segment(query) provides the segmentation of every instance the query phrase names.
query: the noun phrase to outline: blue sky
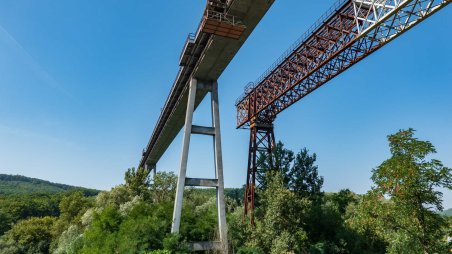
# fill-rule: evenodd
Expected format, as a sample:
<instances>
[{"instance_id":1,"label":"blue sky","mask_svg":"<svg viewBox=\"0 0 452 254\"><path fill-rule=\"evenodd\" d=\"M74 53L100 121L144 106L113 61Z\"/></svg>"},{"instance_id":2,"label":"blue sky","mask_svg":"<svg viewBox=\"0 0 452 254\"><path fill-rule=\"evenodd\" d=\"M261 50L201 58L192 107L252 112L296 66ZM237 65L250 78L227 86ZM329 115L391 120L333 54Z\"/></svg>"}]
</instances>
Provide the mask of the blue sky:
<instances>
[{"instance_id":1,"label":"blue sky","mask_svg":"<svg viewBox=\"0 0 452 254\"><path fill-rule=\"evenodd\" d=\"M203 11L205 1L201 0L148 1L81 1L21 0L0 2L0 172L30 176L63 183L103 189L108 189L123 182L123 174L126 168L138 165L141 151L148 141L178 69L178 58L187 34L195 31ZM389 157L386 136L402 128L415 127L418 138L431 140L439 152L434 156L452 168L452 76L451 51L452 10L449 6L350 69L279 115L275 123L276 138L283 141L289 149L296 150L306 147L317 154L320 174L325 177L324 191L335 191L347 187L359 193L369 190L371 170ZM241 94L246 83L257 79L334 1L311 1L285 0L277 1L223 74L219 81L225 175L226 187L238 187L244 184L249 131L235 129L235 99ZM191 148L188 176L214 176L211 138L194 136ZM181 142L180 134L158 164L158 170L178 170ZM208 124L208 103L203 103L195 114L195 123ZM452 207L452 194L449 190L444 197L446 207Z\"/></svg>"}]
</instances>

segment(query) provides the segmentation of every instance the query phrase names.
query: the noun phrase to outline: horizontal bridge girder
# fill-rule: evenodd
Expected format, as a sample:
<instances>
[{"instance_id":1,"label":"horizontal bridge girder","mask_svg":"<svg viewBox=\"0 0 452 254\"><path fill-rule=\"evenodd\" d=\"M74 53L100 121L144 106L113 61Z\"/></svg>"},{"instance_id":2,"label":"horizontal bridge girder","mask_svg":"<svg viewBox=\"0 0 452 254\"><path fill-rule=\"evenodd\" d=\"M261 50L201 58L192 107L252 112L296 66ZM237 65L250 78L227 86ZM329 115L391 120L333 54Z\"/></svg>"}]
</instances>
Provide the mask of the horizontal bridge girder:
<instances>
[{"instance_id":1,"label":"horizontal bridge girder","mask_svg":"<svg viewBox=\"0 0 452 254\"><path fill-rule=\"evenodd\" d=\"M214 136L215 134L215 128L211 127L206 127L202 126L192 125L192 132L190 133L195 134L209 135Z\"/></svg>"},{"instance_id":2,"label":"horizontal bridge girder","mask_svg":"<svg viewBox=\"0 0 452 254\"><path fill-rule=\"evenodd\" d=\"M216 179L211 179L193 178L186 178L185 180L185 184L186 186L205 187L218 187L218 180Z\"/></svg>"},{"instance_id":3,"label":"horizontal bridge girder","mask_svg":"<svg viewBox=\"0 0 452 254\"><path fill-rule=\"evenodd\" d=\"M221 242L215 241L211 242L193 242L188 244L189 249L192 251L197 251L214 250L221 250L222 248Z\"/></svg>"}]
</instances>

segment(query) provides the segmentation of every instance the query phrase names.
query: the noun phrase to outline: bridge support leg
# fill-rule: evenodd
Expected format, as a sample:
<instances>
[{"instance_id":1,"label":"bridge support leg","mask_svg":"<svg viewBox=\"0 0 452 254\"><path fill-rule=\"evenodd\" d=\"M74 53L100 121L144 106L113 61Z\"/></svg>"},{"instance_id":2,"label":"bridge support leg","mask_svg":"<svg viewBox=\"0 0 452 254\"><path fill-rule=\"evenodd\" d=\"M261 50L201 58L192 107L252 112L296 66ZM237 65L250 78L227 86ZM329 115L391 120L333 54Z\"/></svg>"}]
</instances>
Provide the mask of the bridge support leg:
<instances>
[{"instance_id":1,"label":"bridge support leg","mask_svg":"<svg viewBox=\"0 0 452 254\"><path fill-rule=\"evenodd\" d=\"M227 227L226 222L226 213L224 195L224 184L221 139L218 94L218 85L216 81L209 84L202 84L198 85L196 79L191 79L190 84L183 140L180 168L177 185L171 232L175 233L179 232L181 220L183 197L185 186L216 187L216 192L218 216L219 241L213 242L201 242L191 243L190 247L192 251L203 250L218 250L222 253L228 253ZM190 139L191 134L198 134L213 136L215 169L215 179L203 179L187 178L186 176ZM212 127L205 127L193 125L193 117L196 93L197 89L207 89L211 92Z\"/></svg>"},{"instance_id":2,"label":"bridge support leg","mask_svg":"<svg viewBox=\"0 0 452 254\"><path fill-rule=\"evenodd\" d=\"M254 224L255 191L256 181L260 180L258 173L261 166L262 166L258 160L259 152L265 153L269 161L269 165L273 165L272 160L272 151L275 146L275 142L273 124L252 123L250 127L250 136L249 151L247 171L247 179L245 191L244 204L244 219L249 216L250 222L253 226Z\"/></svg>"},{"instance_id":3,"label":"bridge support leg","mask_svg":"<svg viewBox=\"0 0 452 254\"><path fill-rule=\"evenodd\" d=\"M214 141L214 147L215 169L215 174L218 180L217 193L217 200L218 220L219 232L220 240L223 246L224 254L228 252L227 226L226 221L226 212L224 196L224 183L223 168L222 153L221 142L220 119L219 109L218 90L218 84L215 80L212 85L211 97L212 119L212 125L215 130Z\"/></svg>"},{"instance_id":4,"label":"bridge support leg","mask_svg":"<svg viewBox=\"0 0 452 254\"><path fill-rule=\"evenodd\" d=\"M149 170L153 172L153 176L155 177L156 173L156 164L150 164L146 163L145 165L145 169L148 170Z\"/></svg>"},{"instance_id":5,"label":"bridge support leg","mask_svg":"<svg viewBox=\"0 0 452 254\"><path fill-rule=\"evenodd\" d=\"M182 150L179 175L176 189L176 193L172 225L171 232L175 233L179 232L184 190L185 186L186 173L187 167L189 148L190 139L192 128L192 124L196 93L197 87L197 79L191 79L190 84L185 122L184 133L183 137Z\"/></svg>"}]
</instances>

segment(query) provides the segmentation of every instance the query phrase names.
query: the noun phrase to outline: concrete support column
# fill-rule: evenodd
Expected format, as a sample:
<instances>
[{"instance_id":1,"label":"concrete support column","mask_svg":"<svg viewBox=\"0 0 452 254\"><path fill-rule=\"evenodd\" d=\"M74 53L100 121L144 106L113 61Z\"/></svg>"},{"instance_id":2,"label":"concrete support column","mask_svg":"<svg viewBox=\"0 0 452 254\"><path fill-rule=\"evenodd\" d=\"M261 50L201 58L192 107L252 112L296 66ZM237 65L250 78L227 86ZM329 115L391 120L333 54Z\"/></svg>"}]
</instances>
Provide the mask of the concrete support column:
<instances>
[{"instance_id":1,"label":"concrete support column","mask_svg":"<svg viewBox=\"0 0 452 254\"><path fill-rule=\"evenodd\" d=\"M215 172L216 176L218 180L217 193L217 206L218 214L219 232L220 240L223 246L224 253L228 253L227 225L226 222L226 213L224 195L224 186L223 167L222 154L221 141L220 118L219 110L218 91L218 84L215 80L212 85L211 98L212 120L212 125L215 130L214 141Z\"/></svg>"},{"instance_id":2,"label":"concrete support column","mask_svg":"<svg viewBox=\"0 0 452 254\"><path fill-rule=\"evenodd\" d=\"M201 242L195 242L189 243L189 247L192 251L211 250L216 250L226 254L228 253L228 246L225 203L224 196L224 188L223 167L221 143L220 116L219 112L218 91L218 86L217 82L207 83L202 83L198 85L196 79L192 79L190 83L188 98L184 132L180 168L178 179L171 231L173 233L179 232L183 200L183 195L185 186L212 187L216 187L217 211L218 217L219 241ZM190 139L191 134L208 135L213 137L215 179L197 178L187 178L186 176ZM197 126L192 124L197 89L204 90L208 90L211 94L212 126Z\"/></svg>"},{"instance_id":3,"label":"concrete support column","mask_svg":"<svg viewBox=\"0 0 452 254\"><path fill-rule=\"evenodd\" d=\"M150 164L146 163L145 165L145 169L148 170L152 171L153 172L153 176L157 175L156 174L156 164Z\"/></svg>"},{"instance_id":4,"label":"concrete support column","mask_svg":"<svg viewBox=\"0 0 452 254\"><path fill-rule=\"evenodd\" d=\"M190 83L186 115L182 148L180 168L177 185L175 201L171 231L173 233L179 233L181 215L183 198L183 194L185 186L185 182L189 149L190 139L191 134L192 130L192 124L196 93L197 87L197 79L191 79Z\"/></svg>"}]
</instances>

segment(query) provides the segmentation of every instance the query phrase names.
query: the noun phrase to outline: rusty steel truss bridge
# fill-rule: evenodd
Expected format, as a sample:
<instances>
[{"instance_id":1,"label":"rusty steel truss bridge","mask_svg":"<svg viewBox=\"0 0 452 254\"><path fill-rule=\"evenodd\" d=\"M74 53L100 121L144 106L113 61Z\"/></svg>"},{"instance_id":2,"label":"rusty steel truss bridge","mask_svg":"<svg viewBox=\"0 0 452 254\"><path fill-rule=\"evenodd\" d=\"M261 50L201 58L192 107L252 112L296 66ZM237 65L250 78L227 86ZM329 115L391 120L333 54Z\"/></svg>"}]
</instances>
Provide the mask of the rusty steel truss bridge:
<instances>
[{"instance_id":1,"label":"rusty steel truss bridge","mask_svg":"<svg viewBox=\"0 0 452 254\"><path fill-rule=\"evenodd\" d=\"M258 152L271 153L275 142L273 128L273 123L278 114L326 83L356 63L365 58L449 4L452 0L339 0L284 54L255 82L247 84L244 94L236 101L237 113L237 128L250 128L250 136L245 195L245 215L249 215L253 224L254 199L256 182L256 174L260 166L257 161Z\"/></svg>"},{"instance_id":2,"label":"rusty steel truss bridge","mask_svg":"<svg viewBox=\"0 0 452 254\"><path fill-rule=\"evenodd\" d=\"M180 227L183 195L185 186L212 187L217 189L217 200L219 240L212 242L195 242L190 244L191 250L217 250L228 254L226 218L225 213L223 170L219 113L218 79L254 29L272 5L275 0L207 0L207 4L196 33L188 35L179 60L180 68L147 146L143 151L139 167L156 170L156 164L180 131L184 130L181 158L171 231L176 234ZM256 175L260 166L257 162L258 153L262 152L270 154L275 144L273 124L278 114L341 73L449 4L452 0L339 0L288 50L259 78L246 86L244 94L236 101L237 113L237 128L250 128L250 135L245 195L244 199L245 213L253 223L255 188L258 183ZM214 147L215 179L192 178L186 177L190 138L192 134L212 136ZM193 124L193 113L207 94L211 94L212 126L198 126Z\"/></svg>"}]
</instances>

